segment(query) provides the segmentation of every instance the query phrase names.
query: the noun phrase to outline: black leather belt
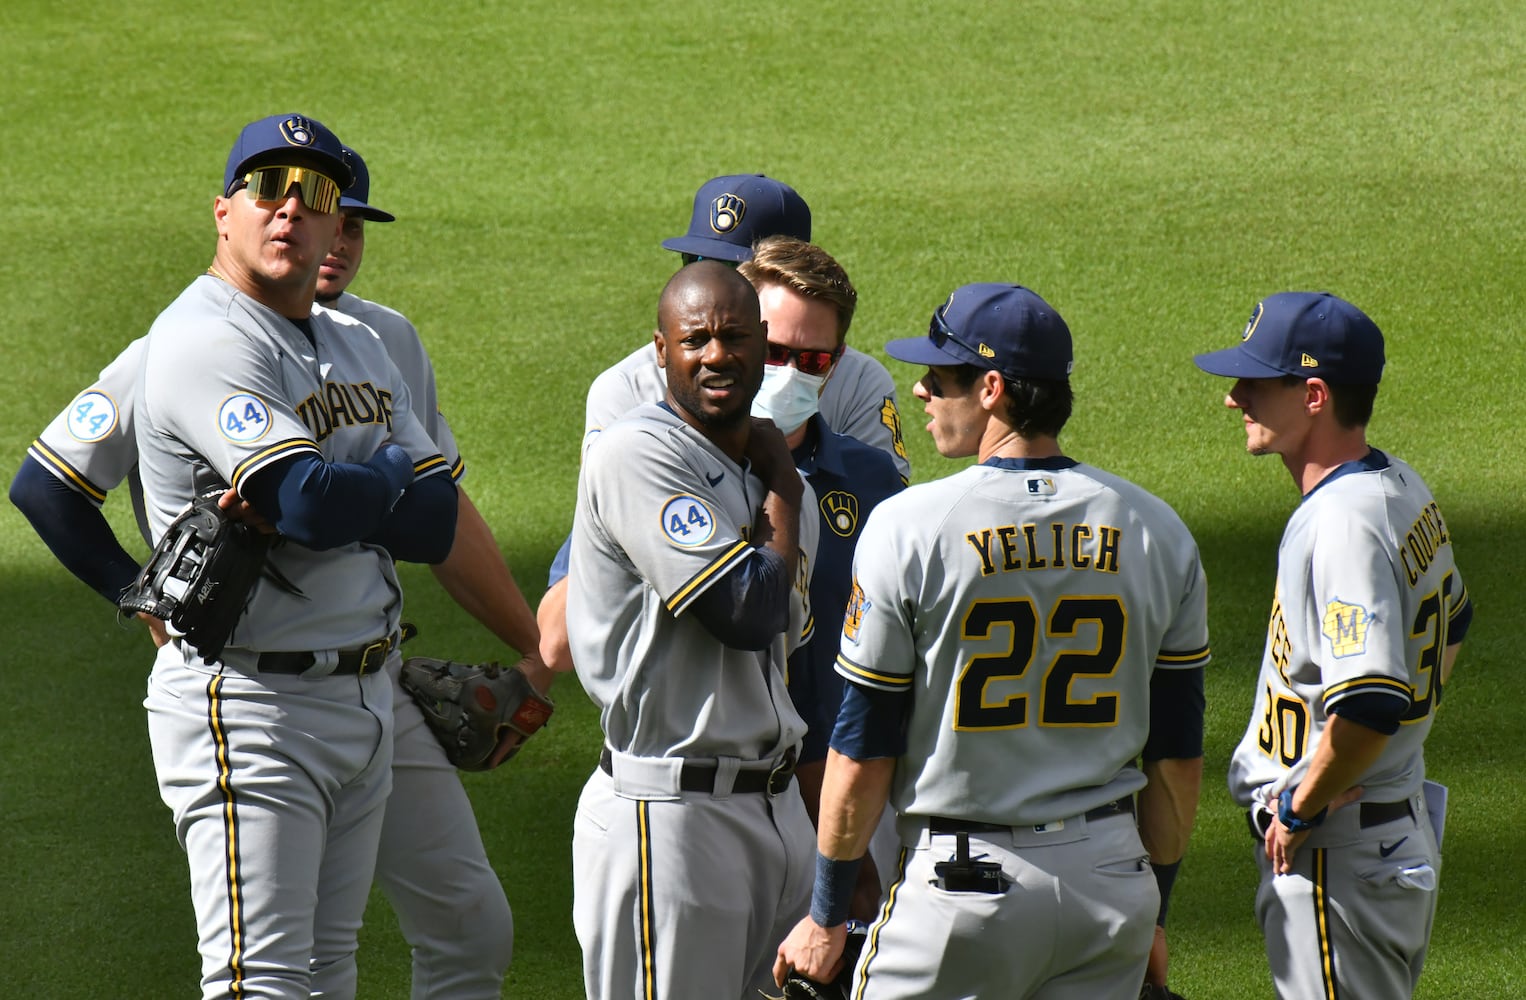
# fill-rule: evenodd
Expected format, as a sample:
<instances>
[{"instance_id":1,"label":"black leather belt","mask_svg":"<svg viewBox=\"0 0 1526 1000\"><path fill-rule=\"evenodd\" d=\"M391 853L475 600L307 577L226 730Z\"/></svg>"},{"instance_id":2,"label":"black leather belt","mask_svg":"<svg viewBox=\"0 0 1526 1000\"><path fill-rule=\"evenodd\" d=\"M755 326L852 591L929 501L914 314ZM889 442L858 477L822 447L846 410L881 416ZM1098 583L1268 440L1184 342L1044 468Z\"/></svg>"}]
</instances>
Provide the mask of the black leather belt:
<instances>
[{"instance_id":1,"label":"black leather belt","mask_svg":"<svg viewBox=\"0 0 1526 1000\"><path fill-rule=\"evenodd\" d=\"M737 793L765 793L776 796L787 790L796 765L796 752L792 747L772 770L743 770L736 773L731 791ZM685 761L680 772L680 790L714 794L718 769L716 765ZM607 774L612 774L612 753L607 747L600 752L599 767Z\"/></svg>"},{"instance_id":2,"label":"black leather belt","mask_svg":"<svg viewBox=\"0 0 1526 1000\"><path fill-rule=\"evenodd\" d=\"M960 833L991 833L1006 832L1016 828L1028 828L1031 824L997 824L935 816L928 819L929 832L935 834ZM1132 796L1125 796L1083 813L1085 821L1092 822L1118 815L1135 815L1135 808Z\"/></svg>"},{"instance_id":3,"label":"black leather belt","mask_svg":"<svg viewBox=\"0 0 1526 1000\"><path fill-rule=\"evenodd\" d=\"M1406 818L1414 818L1410 801L1407 799L1389 803L1361 802L1360 807L1359 823L1362 828L1367 828Z\"/></svg>"},{"instance_id":4,"label":"black leather belt","mask_svg":"<svg viewBox=\"0 0 1526 1000\"><path fill-rule=\"evenodd\" d=\"M390 650L400 641L392 636L376 640L364 646L338 651L338 661L331 674L336 675L361 675L374 672L383 668ZM257 665L259 672L277 674L302 674L317 662L317 656L311 652L264 652L259 654Z\"/></svg>"},{"instance_id":5,"label":"black leather belt","mask_svg":"<svg viewBox=\"0 0 1526 1000\"><path fill-rule=\"evenodd\" d=\"M1388 803L1362 801L1359 805L1359 826L1364 829L1406 818L1415 818L1410 801L1407 799ZM1252 836L1257 839L1264 839L1267 829L1274 820L1276 815L1264 808L1258 807L1246 812Z\"/></svg>"}]
</instances>

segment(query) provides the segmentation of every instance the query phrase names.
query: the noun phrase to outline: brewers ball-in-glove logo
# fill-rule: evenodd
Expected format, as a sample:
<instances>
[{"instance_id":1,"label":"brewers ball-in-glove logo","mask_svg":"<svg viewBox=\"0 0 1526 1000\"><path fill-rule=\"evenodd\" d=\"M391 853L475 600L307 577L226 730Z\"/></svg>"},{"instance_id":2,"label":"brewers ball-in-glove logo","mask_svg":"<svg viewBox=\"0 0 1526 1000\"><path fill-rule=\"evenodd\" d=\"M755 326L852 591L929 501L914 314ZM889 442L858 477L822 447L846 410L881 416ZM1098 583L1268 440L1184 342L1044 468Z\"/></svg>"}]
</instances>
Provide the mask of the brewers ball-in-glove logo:
<instances>
[{"instance_id":1,"label":"brewers ball-in-glove logo","mask_svg":"<svg viewBox=\"0 0 1526 1000\"><path fill-rule=\"evenodd\" d=\"M311 126L306 119L300 116L292 116L281 123L280 130L283 137L290 144L300 146L310 146L316 140Z\"/></svg>"},{"instance_id":2,"label":"brewers ball-in-glove logo","mask_svg":"<svg viewBox=\"0 0 1526 1000\"><path fill-rule=\"evenodd\" d=\"M842 537L851 537L859 524L859 505L855 496L846 492L834 490L824 495L820 501L820 508L827 523L836 534Z\"/></svg>"},{"instance_id":3,"label":"brewers ball-in-glove logo","mask_svg":"<svg viewBox=\"0 0 1526 1000\"><path fill-rule=\"evenodd\" d=\"M727 193L714 198L710 211L710 225L713 231L723 235L732 231L740 224L746 214L746 202L736 194Z\"/></svg>"},{"instance_id":4,"label":"brewers ball-in-glove logo","mask_svg":"<svg viewBox=\"0 0 1526 1000\"><path fill-rule=\"evenodd\" d=\"M1344 602L1337 598L1327 603L1322 623L1323 634L1330 640L1333 654L1338 658L1365 653L1368 628L1374 618L1362 605Z\"/></svg>"}]
</instances>

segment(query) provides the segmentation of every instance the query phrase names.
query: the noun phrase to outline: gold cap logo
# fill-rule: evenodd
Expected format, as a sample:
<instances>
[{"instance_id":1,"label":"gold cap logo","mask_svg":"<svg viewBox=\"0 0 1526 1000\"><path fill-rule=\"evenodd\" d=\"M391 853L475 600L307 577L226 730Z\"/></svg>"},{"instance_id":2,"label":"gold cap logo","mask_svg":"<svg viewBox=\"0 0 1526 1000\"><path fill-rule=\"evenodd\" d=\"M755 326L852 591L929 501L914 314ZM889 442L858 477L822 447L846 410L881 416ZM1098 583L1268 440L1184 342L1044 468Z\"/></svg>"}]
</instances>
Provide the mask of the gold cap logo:
<instances>
[{"instance_id":1,"label":"gold cap logo","mask_svg":"<svg viewBox=\"0 0 1526 1000\"><path fill-rule=\"evenodd\" d=\"M1302 353L1300 362L1301 366L1307 368L1315 368L1319 367L1319 362L1307 353Z\"/></svg>"}]
</instances>

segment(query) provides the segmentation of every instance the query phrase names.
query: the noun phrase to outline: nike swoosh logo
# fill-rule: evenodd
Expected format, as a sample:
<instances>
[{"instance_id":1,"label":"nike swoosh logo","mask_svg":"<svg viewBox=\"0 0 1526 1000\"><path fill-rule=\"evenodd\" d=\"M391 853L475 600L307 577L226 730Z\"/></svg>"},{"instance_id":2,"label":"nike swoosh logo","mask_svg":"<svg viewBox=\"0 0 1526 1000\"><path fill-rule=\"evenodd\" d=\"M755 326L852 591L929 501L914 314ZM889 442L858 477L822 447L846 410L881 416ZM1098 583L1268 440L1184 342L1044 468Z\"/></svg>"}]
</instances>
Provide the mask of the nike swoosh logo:
<instances>
[{"instance_id":1,"label":"nike swoosh logo","mask_svg":"<svg viewBox=\"0 0 1526 1000\"><path fill-rule=\"evenodd\" d=\"M1387 858L1403 844L1408 839L1407 835L1391 845L1384 845L1380 843L1379 848L1380 857Z\"/></svg>"},{"instance_id":2,"label":"nike swoosh logo","mask_svg":"<svg viewBox=\"0 0 1526 1000\"><path fill-rule=\"evenodd\" d=\"M707 474L705 478L711 487L717 486L724 478L724 472L713 477L711 477Z\"/></svg>"}]
</instances>

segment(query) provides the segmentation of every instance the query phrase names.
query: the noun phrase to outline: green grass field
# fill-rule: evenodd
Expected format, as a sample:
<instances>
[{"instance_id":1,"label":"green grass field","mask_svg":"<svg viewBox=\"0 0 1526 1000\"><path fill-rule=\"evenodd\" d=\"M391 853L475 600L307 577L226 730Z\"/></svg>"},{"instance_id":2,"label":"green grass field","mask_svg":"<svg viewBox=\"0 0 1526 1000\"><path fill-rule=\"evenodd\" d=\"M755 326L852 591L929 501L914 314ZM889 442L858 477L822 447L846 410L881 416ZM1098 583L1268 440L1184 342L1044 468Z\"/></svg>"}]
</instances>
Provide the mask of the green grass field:
<instances>
[{"instance_id":1,"label":"green grass field","mask_svg":"<svg viewBox=\"0 0 1526 1000\"><path fill-rule=\"evenodd\" d=\"M1271 997L1252 901L1251 844L1220 780L1251 705L1281 526L1297 499L1280 462L1245 457L1241 428L1220 406L1226 384L1196 371L1190 354L1233 343L1257 299L1276 290L1325 287L1367 308L1389 337L1389 367L1370 436L1425 474L1447 516L1479 614L1430 743L1429 771L1453 790L1444 876L1424 999L1506 997L1526 989L1526 921L1519 885L1524 680L1509 630L1526 560L1526 474L1508 455L1509 429L1526 423L1518 379L1524 308L1520 109L1526 101L1526 8L1477 0L1438 5L1372 0L1333 5L1155 0L1032 4L880 2L455 4L400 0L335 10L280 2L244 9L141 0L111 6L9 0L0 22L0 177L11 242L0 262L6 364L0 367L0 467L8 481L34 434L211 259L211 206L229 144L247 120L298 109L322 119L368 157L374 201L400 218L372 229L358 292L409 313L432 348L445 407L471 466L466 486L492 525L532 603L570 519L586 385L648 334L659 289L677 261L657 244L684 228L694 188L711 175L757 170L790 181L814 208L816 240L844 261L862 296L852 341L876 353L887 338L918 333L951 289L970 280L1012 280L1034 287L1065 315L1077 337L1077 414L1063 438L1070 454L1134 479L1173 503L1198 536L1212 585L1207 772L1200 822L1172 904L1173 987L1191 999ZM56 564L13 507L0 512L7 718L0 741L0 997L194 997L197 963L185 865L154 783L141 704L150 646ZM505 771L467 778L486 840L515 910L517 947L506 995L556 999L582 995L570 914L572 808L600 743L595 716L573 678L560 680L556 723ZM509 655L450 603L423 568L404 575L425 652L466 658ZM362 997L407 997L408 954L379 897L362 936ZM918 481L958 469L933 453L908 387L918 373L894 362ZM107 507L124 538L134 529L120 499Z\"/></svg>"}]
</instances>

